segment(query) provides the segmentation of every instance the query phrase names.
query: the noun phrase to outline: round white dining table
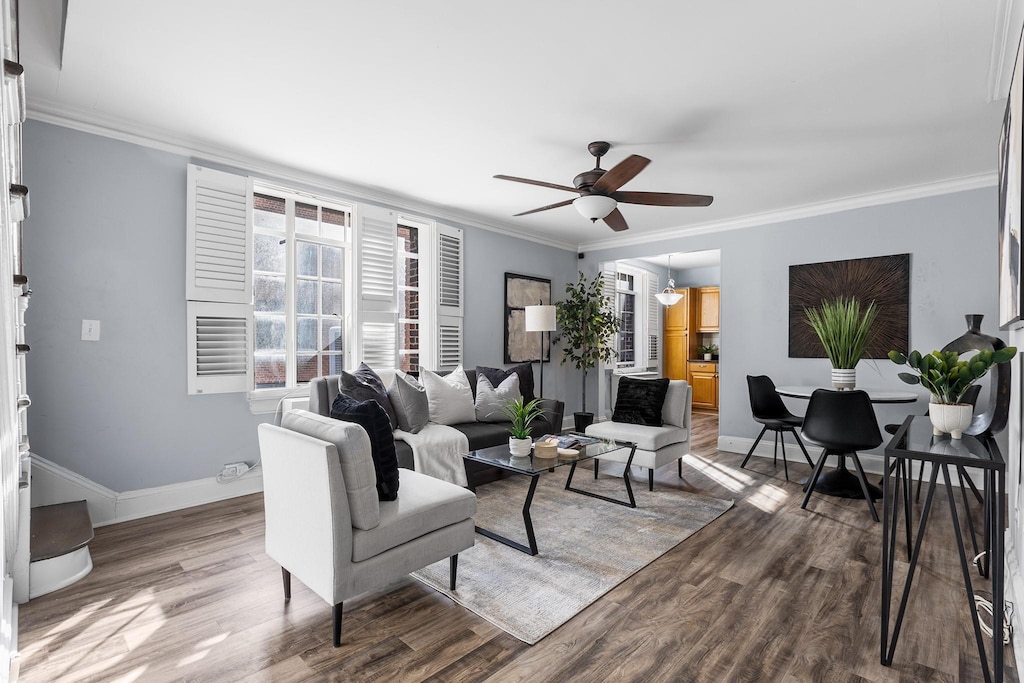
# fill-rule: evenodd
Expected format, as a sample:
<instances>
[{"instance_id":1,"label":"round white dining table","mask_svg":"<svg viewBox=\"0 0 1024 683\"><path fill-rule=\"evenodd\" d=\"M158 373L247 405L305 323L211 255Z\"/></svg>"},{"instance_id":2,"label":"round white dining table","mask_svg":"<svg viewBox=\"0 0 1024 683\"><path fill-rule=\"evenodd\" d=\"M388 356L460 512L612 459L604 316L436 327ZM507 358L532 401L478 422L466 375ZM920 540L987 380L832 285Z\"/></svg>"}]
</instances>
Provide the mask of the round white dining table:
<instances>
[{"instance_id":1,"label":"round white dining table","mask_svg":"<svg viewBox=\"0 0 1024 683\"><path fill-rule=\"evenodd\" d=\"M838 497L863 499L864 497L859 481L855 475L847 470L844 455L840 455L836 469L820 476L815 487L816 492ZM856 387L868 394L869 400L875 404L906 404L915 402L919 397L916 393ZM833 389L829 387L790 385L776 387L776 392L782 396L801 399L810 399L816 389ZM882 499L882 489L868 483L868 489L873 499Z\"/></svg>"}]
</instances>

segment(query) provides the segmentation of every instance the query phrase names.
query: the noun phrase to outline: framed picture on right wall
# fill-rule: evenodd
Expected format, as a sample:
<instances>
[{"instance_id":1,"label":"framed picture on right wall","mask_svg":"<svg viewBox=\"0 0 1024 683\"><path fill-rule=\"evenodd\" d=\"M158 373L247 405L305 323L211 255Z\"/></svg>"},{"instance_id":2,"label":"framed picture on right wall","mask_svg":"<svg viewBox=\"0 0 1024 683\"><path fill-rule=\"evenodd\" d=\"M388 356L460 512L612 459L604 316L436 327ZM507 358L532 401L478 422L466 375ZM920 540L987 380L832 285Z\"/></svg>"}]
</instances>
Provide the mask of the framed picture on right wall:
<instances>
[{"instance_id":1,"label":"framed picture on right wall","mask_svg":"<svg viewBox=\"0 0 1024 683\"><path fill-rule=\"evenodd\" d=\"M1022 320L1021 265L1021 232L1022 126L1024 119L1024 104L1021 99L1024 94L1024 42L1019 42L1011 82L1007 105L1000 137L998 166L999 212L998 248L999 262L999 325L1004 331Z\"/></svg>"}]
</instances>

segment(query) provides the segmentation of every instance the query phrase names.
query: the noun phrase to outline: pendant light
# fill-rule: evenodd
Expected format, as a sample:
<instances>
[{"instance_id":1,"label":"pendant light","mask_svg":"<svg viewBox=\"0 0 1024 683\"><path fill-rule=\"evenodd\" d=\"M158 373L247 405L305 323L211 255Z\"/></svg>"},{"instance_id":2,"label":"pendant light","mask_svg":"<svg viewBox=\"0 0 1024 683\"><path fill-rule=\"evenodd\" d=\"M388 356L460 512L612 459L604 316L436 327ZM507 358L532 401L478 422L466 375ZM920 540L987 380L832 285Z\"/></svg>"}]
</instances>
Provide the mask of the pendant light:
<instances>
[{"instance_id":1,"label":"pendant light","mask_svg":"<svg viewBox=\"0 0 1024 683\"><path fill-rule=\"evenodd\" d=\"M655 295L659 302L667 307L671 307L680 301L683 297L683 295L675 291L675 283L671 271L671 254L669 254L668 280L666 288L661 292Z\"/></svg>"}]
</instances>

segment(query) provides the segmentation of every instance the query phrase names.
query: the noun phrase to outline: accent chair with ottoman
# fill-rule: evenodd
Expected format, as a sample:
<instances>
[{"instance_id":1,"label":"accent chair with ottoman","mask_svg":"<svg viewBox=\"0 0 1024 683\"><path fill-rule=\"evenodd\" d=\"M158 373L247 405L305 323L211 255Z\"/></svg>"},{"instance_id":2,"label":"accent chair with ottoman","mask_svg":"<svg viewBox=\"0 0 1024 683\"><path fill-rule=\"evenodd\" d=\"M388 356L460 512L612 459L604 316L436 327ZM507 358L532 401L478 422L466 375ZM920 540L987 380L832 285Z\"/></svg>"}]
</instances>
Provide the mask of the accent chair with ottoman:
<instances>
[{"instance_id":1,"label":"accent chair with ottoman","mask_svg":"<svg viewBox=\"0 0 1024 683\"><path fill-rule=\"evenodd\" d=\"M595 423L586 428L586 435L636 443L632 464L647 468L649 490L654 491L654 470L673 461L677 461L679 477L682 478L682 458L690 452L692 406L692 388L683 380L633 378L613 374L612 379L614 401L612 419ZM603 459L625 463L630 452L627 448L604 455ZM594 476L598 476L599 462L594 459Z\"/></svg>"},{"instance_id":2,"label":"accent chair with ottoman","mask_svg":"<svg viewBox=\"0 0 1024 683\"><path fill-rule=\"evenodd\" d=\"M333 607L333 646L340 646L343 601L358 594L383 587L405 575L446 558L450 558L450 587L455 590L458 553L474 545L474 519L477 506L475 495L461 486L399 467L397 485L391 486L387 495L397 494L394 500L380 500L378 477L367 432L361 425L295 409L282 416L282 426L259 424L258 433L263 468L267 554L281 565L285 600L290 599L292 575Z\"/></svg>"}]
</instances>

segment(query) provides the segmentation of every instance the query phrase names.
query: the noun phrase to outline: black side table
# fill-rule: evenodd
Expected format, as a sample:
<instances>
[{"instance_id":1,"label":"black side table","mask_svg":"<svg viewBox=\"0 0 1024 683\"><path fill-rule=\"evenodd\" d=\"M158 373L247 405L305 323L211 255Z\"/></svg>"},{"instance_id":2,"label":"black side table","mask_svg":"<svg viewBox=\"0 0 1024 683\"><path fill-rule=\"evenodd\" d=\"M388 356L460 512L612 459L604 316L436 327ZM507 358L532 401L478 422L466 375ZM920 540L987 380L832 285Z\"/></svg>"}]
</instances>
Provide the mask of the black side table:
<instances>
[{"instance_id":1,"label":"black side table","mask_svg":"<svg viewBox=\"0 0 1024 683\"><path fill-rule=\"evenodd\" d=\"M951 440L950 435L934 436L928 416L911 416L906 419L885 449L884 472L896 474L884 478L883 515L881 629L881 664L891 666L902 625L940 471L945 484L967 598L971 609L972 623L986 683L1002 681L1004 672L1004 575L1003 536L1005 528L1005 463L995 441L966 435L960 440ZM971 577L972 564L967 555L949 472L950 465L957 468L972 467L984 471L984 540L985 562L979 566L982 576L990 573L992 600L992 665L990 669ZM915 541L910 535L910 519L905 519L909 566L892 633L890 629L895 557L897 547L901 496L906 515L909 511L910 463L913 459L931 463L931 474Z\"/></svg>"}]
</instances>

